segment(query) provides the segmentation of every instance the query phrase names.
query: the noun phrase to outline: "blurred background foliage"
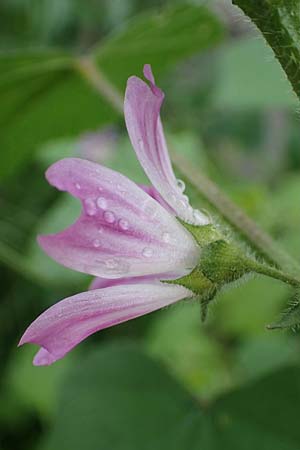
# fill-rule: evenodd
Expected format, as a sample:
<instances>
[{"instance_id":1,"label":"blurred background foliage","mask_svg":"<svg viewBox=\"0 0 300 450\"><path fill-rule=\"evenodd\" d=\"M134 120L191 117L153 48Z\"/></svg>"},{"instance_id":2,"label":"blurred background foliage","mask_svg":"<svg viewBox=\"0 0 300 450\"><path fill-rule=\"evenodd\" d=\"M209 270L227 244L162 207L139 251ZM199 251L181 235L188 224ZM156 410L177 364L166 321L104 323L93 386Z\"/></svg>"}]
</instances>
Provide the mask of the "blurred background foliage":
<instances>
[{"instance_id":1,"label":"blurred background foliage","mask_svg":"<svg viewBox=\"0 0 300 450\"><path fill-rule=\"evenodd\" d=\"M201 324L199 304L180 304L104 331L88 339L63 360L48 368L34 368L31 362L35 349L29 346L17 350L17 342L25 328L39 313L59 299L88 288L90 277L57 266L36 245L36 234L60 230L78 216L79 206L71 197L57 192L46 183L43 173L50 163L65 156L78 156L95 160L120 171L138 182L147 182L129 144L123 120L104 98L98 96L76 68L75 58L90 51L107 78L123 93L127 77L133 74L141 75L143 63L151 63L166 96L163 119L171 146L208 174L253 218L296 258L300 260L300 160L299 107L282 72L271 51L243 15L226 0L183 2L154 0L0 0L0 141L1 153L0 176L0 450L108 449L118 450L179 449L259 449L290 450L300 448L299 428L296 422L299 412L299 337L297 333L266 332L265 325L276 318L289 299L290 290L272 279L254 278L219 295L206 324ZM207 207L199 196L191 191L194 206Z\"/></svg>"}]
</instances>

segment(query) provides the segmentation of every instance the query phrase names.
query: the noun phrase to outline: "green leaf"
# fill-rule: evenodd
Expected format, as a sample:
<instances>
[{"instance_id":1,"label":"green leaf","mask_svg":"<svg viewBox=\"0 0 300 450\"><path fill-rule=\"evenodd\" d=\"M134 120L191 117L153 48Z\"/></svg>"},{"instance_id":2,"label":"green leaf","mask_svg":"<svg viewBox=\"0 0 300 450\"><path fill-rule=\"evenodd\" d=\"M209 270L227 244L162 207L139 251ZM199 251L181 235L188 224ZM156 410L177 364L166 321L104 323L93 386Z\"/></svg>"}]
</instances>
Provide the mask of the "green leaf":
<instances>
[{"instance_id":1,"label":"green leaf","mask_svg":"<svg viewBox=\"0 0 300 450\"><path fill-rule=\"evenodd\" d=\"M300 15L299 0L232 0L232 2L241 8L252 20L257 26L262 33L274 52L276 57L282 66L296 94L300 99Z\"/></svg>"},{"instance_id":2,"label":"green leaf","mask_svg":"<svg viewBox=\"0 0 300 450\"><path fill-rule=\"evenodd\" d=\"M223 35L223 31L221 25L215 16L204 7L200 7L184 5L166 9L153 15L145 14L140 16L138 20L133 20L127 24L127 28L112 36L102 45L95 49L95 55L106 76L123 90L128 77L133 74L140 75L144 63L151 63L155 74L160 74L168 67L183 58L204 50L218 43Z\"/></svg>"},{"instance_id":3,"label":"green leaf","mask_svg":"<svg viewBox=\"0 0 300 450\"><path fill-rule=\"evenodd\" d=\"M6 72L7 77L3 81L0 75L0 91L2 101L0 111L0 145L3 150L0 172L0 176L9 175L36 151L44 141L62 136L71 136L87 129L95 129L100 125L113 119L115 115L111 110L110 106L96 96L90 87L74 69L70 60L64 58L60 65L56 63L52 69L52 57L57 61L57 56L49 57L48 61L42 54L40 58L40 63L35 62L39 59L37 55L30 61L29 56L24 64L19 63L17 56L12 56L17 68L12 68L13 64L9 62ZM0 60L0 70L3 65Z\"/></svg>"},{"instance_id":4,"label":"green leaf","mask_svg":"<svg viewBox=\"0 0 300 450\"><path fill-rule=\"evenodd\" d=\"M228 290L220 293L219 300L215 305L212 316L216 327L221 329L223 333L238 336L242 336L244 339L265 333L265 326L277 317L281 309L287 300L290 290L288 286L284 284L267 277L258 277L249 280L243 284L235 286L235 289Z\"/></svg>"},{"instance_id":5,"label":"green leaf","mask_svg":"<svg viewBox=\"0 0 300 450\"><path fill-rule=\"evenodd\" d=\"M150 324L146 342L147 348L152 355L164 362L177 379L181 381L192 394L210 401L222 392L226 391L232 384L233 378L231 372L232 368L228 361L228 353L224 351L223 343L210 332L209 327L203 326L200 321L201 308L199 302L185 301L171 308L166 312L158 315ZM267 336L273 336L269 332Z\"/></svg>"},{"instance_id":6,"label":"green leaf","mask_svg":"<svg viewBox=\"0 0 300 450\"><path fill-rule=\"evenodd\" d=\"M298 424L300 396L300 369L296 367L289 367L226 395L218 400L214 405L203 406L172 378L162 366L139 351L137 347L129 344L115 344L93 351L74 368L64 385L57 419L42 449L51 450L61 448L62 442L64 450L106 450L110 448L116 450L148 450L152 449L177 450L251 450L255 448L262 450L299 450L300 432ZM269 414L273 410L277 414Z\"/></svg>"},{"instance_id":7,"label":"green leaf","mask_svg":"<svg viewBox=\"0 0 300 450\"><path fill-rule=\"evenodd\" d=\"M218 107L223 108L243 109L269 107L289 107L295 109L298 102L296 97L293 93L287 80L277 60L275 59L271 49L266 45L263 39L253 38L236 41L224 51L220 61L219 82L215 95L215 101Z\"/></svg>"},{"instance_id":8,"label":"green leaf","mask_svg":"<svg viewBox=\"0 0 300 450\"><path fill-rule=\"evenodd\" d=\"M79 71L74 56L63 52L47 51L39 51L26 54L0 54L0 145L2 149L0 177L10 175L39 149L42 143L47 140L76 135L86 130L94 130L107 123L118 120L118 114L97 92L97 95ZM101 45L95 47L91 54L107 78L123 92L127 78L134 74L141 75L143 63L152 63L155 73L159 74L172 64L196 52L206 49L219 41L222 35L222 29L217 19L203 7L187 6L164 9L159 13L154 13L137 17L124 28L106 39Z\"/></svg>"},{"instance_id":9,"label":"green leaf","mask_svg":"<svg viewBox=\"0 0 300 450\"><path fill-rule=\"evenodd\" d=\"M17 396L18 400L25 408L37 411L44 419L48 419L53 416L58 400L58 389L65 373L69 367L71 362L75 357L74 352L69 358L65 358L56 365L38 370L33 366L32 361L34 356L37 351L37 347L30 346L26 346L20 350L16 348L12 355L5 380L5 389L13 396Z\"/></svg>"}]
</instances>

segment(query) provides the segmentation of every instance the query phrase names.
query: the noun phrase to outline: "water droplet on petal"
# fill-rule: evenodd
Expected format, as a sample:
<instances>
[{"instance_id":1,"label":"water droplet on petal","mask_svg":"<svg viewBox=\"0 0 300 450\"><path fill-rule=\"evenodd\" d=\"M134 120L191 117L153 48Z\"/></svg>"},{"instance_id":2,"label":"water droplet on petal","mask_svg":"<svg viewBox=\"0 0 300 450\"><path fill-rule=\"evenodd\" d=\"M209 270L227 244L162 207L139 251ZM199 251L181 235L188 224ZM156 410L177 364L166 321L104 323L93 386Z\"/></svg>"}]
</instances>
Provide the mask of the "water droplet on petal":
<instances>
[{"instance_id":1,"label":"water droplet on petal","mask_svg":"<svg viewBox=\"0 0 300 450\"><path fill-rule=\"evenodd\" d=\"M110 259L105 262L107 263L105 263L107 268L112 269L116 268L118 265L118 261L115 259Z\"/></svg>"},{"instance_id":2,"label":"water droplet on petal","mask_svg":"<svg viewBox=\"0 0 300 450\"><path fill-rule=\"evenodd\" d=\"M80 190L81 188L80 182L79 184L78 182L76 183L75 184L76 189Z\"/></svg>"},{"instance_id":3,"label":"water droplet on petal","mask_svg":"<svg viewBox=\"0 0 300 450\"><path fill-rule=\"evenodd\" d=\"M138 139L138 143L139 145L141 150L144 151L144 143L143 139L139 138L141 139Z\"/></svg>"},{"instance_id":4,"label":"water droplet on petal","mask_svg":"<svg viewBox=\"0 0 300 450\"><path fill-rule=\"evenodd\" d=\"M97 211L95 203L93 199L89 198L87 198L84 202L85 208L87 215L91 216L95 215Z\"/></svg>"},{"instance_id":5,"label":"water droplet on petal","mask_svg":"<svg viewBox=\"0 0 300 450\"><path fill-rule=\"evenodd\" d=\"M142 252L143 256L147 258L151 257L153 254L153 250L151 248L147 247L145 247Z\"/></svg>"},{"instance_id":6,"label":"water droplet on petal","mask_svg":"<svg viewBox=\"0 0 300 450\"><path fill-rule=\"evenodd\" d=\"M96 248L98 248L100 245L100 241L97 239L96 238L93 242L93 246Z\"/></svg>"},{"instance_id":7,"label":"water droplet on petal","mask_svg":"<svg viewBox=\"0 0 300 450\"><path fill-rule=\"evenodd\" d=\"M98 197L97 202L96 202L98 207L101 209L103 209L103 210L107 208L107 202L105 198L103 197Z\"/></svg>"},{"instance_id":8,"label":"water droplet on petal","mask_svg":"<svg viewBox=\"0 0 300 450\"><path fill-rule=\"evenodd\" d=\"M103 191L103 188L100 186L98 186L98 190L99 192Z\"/></svg>"},{"instance_id":9,"label":"water droplet on petal","mask_svg":"<svg viewBox=\"0 0 300 450\"><path fill-rule=\"evenodd\" d=\"M183 180L179 179L177 179L177 187L179 188L180 192L182 192L183 193L185 189L185 184Z\"/></svg>"},{"instance_id":10,"label":"water droplet on petal","mask_svg":"<svg viewBox=\"0 0 300 450\"><path fill-rule=\"evenodd\" d=\"M193 216L196 222L198 223L202 223L203 221L203 215L198 209L194 209L193 212Z\"/></svg>"},{"instance_id":11,"label":"water droplet on petal","mask_svg":"<svg viewBox=\"0 0 300 450\"><path fill-rule=\"evenodd\" d=\"M121 229L125 231L128 230L129 226L129 225L128 221L124 219L120 219L118 223L120 228Z\"/></svg>"},{"instance_id":12,"label":"water droplet on petal","mask_svg":"<svg viewBox=\"0 0 300 450\"><path fill-rule=\"evenodd\" d=\"M170 243L171 238L170 233L166 232L164 232L162 236L163 241L166 243Z\"/></svg>"},{"instance_id":13,"label":"water droplet on petal","mask_svg":"<svg viewBox=\"0 0 300 450\"><path fill-rule=\"evenodd\" d=\"M114 213L110 211L106 211L104 214L104 219L106 222L111 224L115 222L115 217Z\"/></svg>"},{"instance_id":14,"label":"water droplet on petal","mask_svg":"<svg viewBox=\"0 0 300 450\"><path fill-rule=\"evenodd\" d=\"M154 217L155 217L158 211L157 210L157 204L152 200L148 200L144 203L143 208L143 210L146 215L153 218Z\"/></svg>"}]
</instances>

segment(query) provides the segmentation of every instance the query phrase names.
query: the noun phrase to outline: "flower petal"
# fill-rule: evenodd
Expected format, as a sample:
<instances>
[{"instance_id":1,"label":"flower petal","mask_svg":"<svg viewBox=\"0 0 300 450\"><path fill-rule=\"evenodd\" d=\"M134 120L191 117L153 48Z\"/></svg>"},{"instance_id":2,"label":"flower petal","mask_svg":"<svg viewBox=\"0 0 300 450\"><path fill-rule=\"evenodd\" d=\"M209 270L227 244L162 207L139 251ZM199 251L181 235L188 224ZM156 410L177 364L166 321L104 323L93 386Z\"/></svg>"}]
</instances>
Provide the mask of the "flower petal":
<instances>
[{"instance_id":1,"label":"flower petal","mask_svg":"<svg viewBox=\"0 0 300 450\"><path fill-rule=\"evenodd\" d=\"M89 287L91 290L119 285L130 284L145 284L153 282L158 282L161 280L173 280L179 277L175 274L166 273L164 274L147 275L136 277L129 277L114 279L103 278L97 277L93 279Z\"/></svg>"},{"instance_id":2,"label":"flower petal","mask_svg":"<svg viewBox=\"0 0 300 450\"><path fill-rule=\"evenodd\" d=\"M48 365L61 358L84 339L97 331L140 316L169 305L192 295L191 291L181 286L158 283L148 284L123 285L88 291L65 299L51 307L43 313L28 327L20 341L20 345L27 343L37 344L42 347L34 358L34 365Z\"/></svg>"},{"instance_id":3,"label":"flower petal","mask_svg":"<svg viewBox=\"0 0 300 450\"><path fill-rule=\"evenodd\" d=\"M137 276L158 273L175 272L179 274L191 271L199 259L199 249L194 239L182 225L156 201L125 176L92 162L75 158L69 158L57 162L49 168L46 175L49 182L59 189L67 191L82 201L83 209L81 216L73 225L56 234L39 237L39 243L48 255L63 265L82 272L106 278L115 278Z\"/></svg>"},{"instance_id":4,"label":"flower petal","mask_svg":"<svg viewBox=\"0 0 300 450\"><path fill-rule=\"evenodd\" d=\"M160 109L163 102L164 96L163 92L156 86L150 65L144 65L144 75L150 83L150 86L137 77L130 77L127 84L124 107L126 125L133 147L144 170L153 185L161 195L165 201L169 204L177 216L187 222L198 225L203 225L209 223L208 217L199 211L194 211L189 204L188 198L183 194L183 190L176 179L171 164L160 117Z\"/></svg>"},{"instance_id":5,"label":"flower petal","mask_svg":"<svg viewBox=\"0 0 300 450\"><path fill-rule=\"evenodd\" d=\"M168 211L172 214L174 215L174 211L170 206L163 198L160 194L154 187L150 185L146 185L138 184L139 187L143 190L149 195L153 198Z\"/></svg>"}]
</instances>

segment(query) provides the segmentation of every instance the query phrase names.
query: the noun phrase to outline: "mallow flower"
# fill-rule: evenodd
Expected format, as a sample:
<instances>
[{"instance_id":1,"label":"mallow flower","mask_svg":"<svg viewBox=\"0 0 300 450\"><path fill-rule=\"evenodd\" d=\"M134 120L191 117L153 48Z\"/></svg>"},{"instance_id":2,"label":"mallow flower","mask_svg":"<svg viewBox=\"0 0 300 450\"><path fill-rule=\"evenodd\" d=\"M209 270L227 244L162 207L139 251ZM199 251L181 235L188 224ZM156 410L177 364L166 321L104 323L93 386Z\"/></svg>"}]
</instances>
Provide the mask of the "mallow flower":
<instances>
[{"instance_id":1,"label":"mallow flower","mask_svg":"<svg viewBox=\"0 0 300 450\"><path fill-rule=\"evenodd\" d=\"M61 191L67 191L82 202L82 212L77 221L66 229L55 234L39 236L38 242L47 254L59 263L69 268L95 276L89 291L66 298L43 312L28 328L20 340L20 344L31 343L41 346L34 359L34 365L48 365L63 357L80 342L97 331L143 315L185 299L197 297L201 300L204 317L207 305L221 286L253 270L251 262L221 236L206 214L192 208L184 191L184 184L175 177L171 164L160 117L160 111L165 95L156 85L150 66L145 64L144 75L148 83L137 77L130 77L127 84L124 107L126 125L131 142L137 157L153 186L139 186L123 175L91 161L77 158L69 158L58 161L47 170L46 177L49 183Z\"/></svg>"}]
</instances>

